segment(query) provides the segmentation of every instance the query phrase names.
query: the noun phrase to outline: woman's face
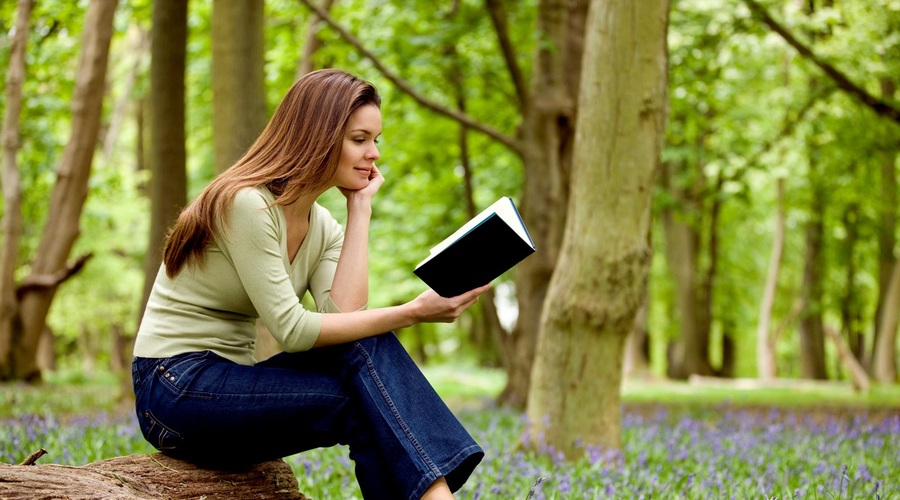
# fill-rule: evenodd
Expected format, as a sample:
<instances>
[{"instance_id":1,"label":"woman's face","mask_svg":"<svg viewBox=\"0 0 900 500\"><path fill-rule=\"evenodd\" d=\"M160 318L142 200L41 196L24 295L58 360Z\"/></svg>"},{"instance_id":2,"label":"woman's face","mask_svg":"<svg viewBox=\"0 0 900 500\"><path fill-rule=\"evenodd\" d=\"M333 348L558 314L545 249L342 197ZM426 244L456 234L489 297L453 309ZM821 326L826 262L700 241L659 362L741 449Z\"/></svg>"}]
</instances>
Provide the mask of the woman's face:
<instances>
[{"instance_id":1,"label":"woman's face","mask_svg":"<svg viewBox=\"0 0 900 500\"><path fill-rule=\"evenodd\" d=\"M381 157L376 144L382 128L382 119L380 109L374 105L366 105L359 108L351 114L343 138L341 155L337 171L333 180L333 184L340 188L351 190L358 190L367 186L373 173L374 162Z\"/></svg>"}]
</instances>

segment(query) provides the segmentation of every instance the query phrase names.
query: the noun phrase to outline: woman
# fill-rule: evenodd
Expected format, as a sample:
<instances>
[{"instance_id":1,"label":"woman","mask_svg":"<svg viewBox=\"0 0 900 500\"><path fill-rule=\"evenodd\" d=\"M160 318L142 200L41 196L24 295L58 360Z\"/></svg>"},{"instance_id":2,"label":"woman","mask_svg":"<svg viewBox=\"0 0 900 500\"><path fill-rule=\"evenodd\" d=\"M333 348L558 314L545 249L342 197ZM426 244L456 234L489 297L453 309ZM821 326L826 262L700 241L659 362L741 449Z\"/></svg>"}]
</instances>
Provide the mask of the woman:
<instances>
[{"instance_id":1,"label":"woman","mask_svg":"<svg viewBox=\"0 0 900 500\"><path fill-rule=\"evenodd\" d=\"M166 239L163 258L135 343L133 370L137 414L143 434L153 446L171 455L214 465L229 465L274 459L318 447L347 444L364 498L452 498L482 458L484 453L436 395L391 331L420 322L450 322L475 302L486 286L447 300L429 290L401 306L368 310L368 234L373 198L384 181L374 162L380 157L376 144L381 131L380 97L373 85L338 70L321 70L296 81L257 140L236 164L215 179L181 214ZM253 358L257 317L264 322L285 351L258 364ZM314 200L330 187L337 187L347 200L346 231ZM304 310L299 299L309 290L319 311Z\"/></svg>"}]
</instances>

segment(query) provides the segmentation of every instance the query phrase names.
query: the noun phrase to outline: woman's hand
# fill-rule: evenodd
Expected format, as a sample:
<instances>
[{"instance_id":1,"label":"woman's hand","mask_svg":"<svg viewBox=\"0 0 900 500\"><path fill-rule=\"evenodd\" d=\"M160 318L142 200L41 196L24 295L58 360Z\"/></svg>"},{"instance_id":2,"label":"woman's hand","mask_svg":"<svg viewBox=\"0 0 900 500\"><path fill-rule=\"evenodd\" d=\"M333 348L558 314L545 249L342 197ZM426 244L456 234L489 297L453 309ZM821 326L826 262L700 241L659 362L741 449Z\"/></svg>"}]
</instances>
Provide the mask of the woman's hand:
<instances>
[{"instance_id":1,"label":"woman's hand","mask_svg":"<svg viewBox=\"0 0 900 500\"><path fill-rule=\"evenodd\" d=\"M479 295L488 290L492 286L488 284L455 297L449 298L441 297L432 290L428 290L409 302L396 306L335 314L324 314L320 333L315 346L320 347L349 342L374 335L424 322L453 322L460 314L477 301Z\"/></svg>"},{"instance_id":2,"label":"woman's hand","mask_svg":"<svg viewBox=\"0 0 900 500\"><path fill-rule=\"evenodd\" d=\"M424 292L411 302L418 322L443 322L447 323L455 321L463 312L477 301L479 296L490 288L491 283L451 298L442 297L432 290L428 290Z\"/></svg>"},{"instance_id":3,"label":"woman's hand","mask_svg":"<svg viewBox=\"0 0 900 500\"><path fill-rule=\"evenodd\" d=\"M369 181L366 187L356 190L351 190L339 187L340 192L348 199L348 206L353 202L359 199L370 202L383 184L385 180L376 166L373 164L369 177Z\"/></svg>"}]
</instances>

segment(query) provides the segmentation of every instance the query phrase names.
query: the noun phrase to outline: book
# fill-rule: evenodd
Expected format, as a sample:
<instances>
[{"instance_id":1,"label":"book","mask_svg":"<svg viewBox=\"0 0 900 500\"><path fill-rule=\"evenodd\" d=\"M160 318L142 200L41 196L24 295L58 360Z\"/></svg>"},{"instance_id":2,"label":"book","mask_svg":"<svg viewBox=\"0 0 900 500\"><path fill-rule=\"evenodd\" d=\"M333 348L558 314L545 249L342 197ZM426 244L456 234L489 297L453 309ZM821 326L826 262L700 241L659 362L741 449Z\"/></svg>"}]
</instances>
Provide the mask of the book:
<instances>
[{"instance_id":1,"label":"book","mask_svg":"<svg viewBox=\"0 0 900 500\"><path fill-rule=\"evenodd\" d=\"M452 297L489 283L536 251L535 246L512 199L508 197L502 197L431 249L429 255L415 267L414 274L441 296Z\"/></svg>"}]
</instances>

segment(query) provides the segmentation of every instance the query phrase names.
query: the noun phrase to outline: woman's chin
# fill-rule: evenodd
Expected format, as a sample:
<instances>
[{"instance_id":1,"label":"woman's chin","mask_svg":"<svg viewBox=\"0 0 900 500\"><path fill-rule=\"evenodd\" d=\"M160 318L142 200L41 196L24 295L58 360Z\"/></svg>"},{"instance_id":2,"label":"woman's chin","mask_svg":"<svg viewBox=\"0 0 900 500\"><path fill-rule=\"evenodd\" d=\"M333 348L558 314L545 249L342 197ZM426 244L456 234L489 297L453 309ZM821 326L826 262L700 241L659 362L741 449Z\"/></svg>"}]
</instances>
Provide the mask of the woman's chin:
<instances>
[{"instance_id":1,"label":"woman's chin","mask_svg":"<svg viewBox=\"0 0 900 500\"><path fill-rule=\"evenodd\" d=\"M337 185L337 187L343 190L350 191L355 191L360 190L368 186L370 181L365 180L363 181L358 181L342 183Z\"/></svg>"}]
</instances>

